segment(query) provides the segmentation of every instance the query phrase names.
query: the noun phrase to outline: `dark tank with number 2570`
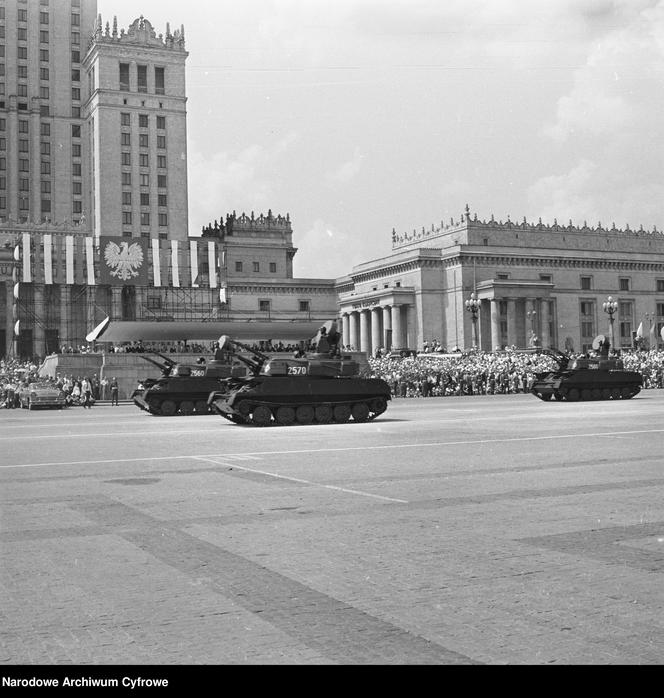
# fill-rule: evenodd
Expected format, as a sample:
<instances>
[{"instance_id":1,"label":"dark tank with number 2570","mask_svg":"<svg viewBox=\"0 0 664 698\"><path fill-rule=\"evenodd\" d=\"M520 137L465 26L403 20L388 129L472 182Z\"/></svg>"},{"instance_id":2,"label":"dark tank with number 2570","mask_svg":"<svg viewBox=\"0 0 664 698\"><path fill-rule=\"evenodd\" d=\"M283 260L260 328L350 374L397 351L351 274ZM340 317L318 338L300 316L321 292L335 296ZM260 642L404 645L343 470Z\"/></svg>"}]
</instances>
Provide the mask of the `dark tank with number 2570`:
<instances>
[{"instance_id":1,"label":"dark tank with number 2570","mask_svg":"<svg viewBox=\"0 0 664 698\"><path fill-rule=\"evenodd\" d=\"M581 357L570 361L567 356L556 350L540 350L554 358L558 365L555 370L537 374L530 391L541 400L548 401L553 398L559 401L577 401L630 399L640 392L643 381L641 374L637 372L624 370L622 359L609 357L610 344L602 334L593 341L593 348L599 351L599 356L592 358Z\"/></svg>"},{"instance_id":2,"label":"dark tank with number 2570","mask_svg":"<svg viewBox=\"0 0 664 698\"><path fill-rule=\"evenodd\" d=\"M364 422L374 419L386 411L391 395L389 386L385 381L375 378L364 378L359 375L359 364L353 358L338 351L339 336L334 322L327 322L311 342L312 352L300 357L272 359L226 337L227 343L250 352L252 357L238 356L249 368L251 376L241 379L228 379L229 391L214 391L209 397L209 404L213 411L235 423L262 426L277 425L345 423L349 421Z\"/></svg>"}]
</instances>

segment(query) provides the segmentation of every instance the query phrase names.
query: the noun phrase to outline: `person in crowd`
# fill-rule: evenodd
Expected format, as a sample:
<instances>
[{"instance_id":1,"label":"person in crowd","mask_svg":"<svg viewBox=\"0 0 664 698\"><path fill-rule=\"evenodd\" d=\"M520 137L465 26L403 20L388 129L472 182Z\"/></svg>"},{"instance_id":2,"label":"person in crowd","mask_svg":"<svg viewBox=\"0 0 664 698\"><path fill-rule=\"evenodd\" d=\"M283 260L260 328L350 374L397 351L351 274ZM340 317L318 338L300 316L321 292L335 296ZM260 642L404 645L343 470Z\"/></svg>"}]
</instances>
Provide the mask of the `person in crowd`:
<instances>
[{"instance_id":1,"label":"person in crowd","mask_svg":"<svg viewBox=\"0 0 664 698\"><path fill-rule=\"evenodd\" d=\"M111 406L119 406L119 385L117 379L113 377L110 384L111 398Z\"/></svg>"},{"instance_id":2,"label":"person in crowd","mask_svg":"<svg viewBox=\"0 0 664 698\"><path fill-rule=\"evenodd\" d=\"M81 382L81 399L84 409L91 409L93 404L92 385L90 378L86 376Z\"/></svg>"}]
</instances>

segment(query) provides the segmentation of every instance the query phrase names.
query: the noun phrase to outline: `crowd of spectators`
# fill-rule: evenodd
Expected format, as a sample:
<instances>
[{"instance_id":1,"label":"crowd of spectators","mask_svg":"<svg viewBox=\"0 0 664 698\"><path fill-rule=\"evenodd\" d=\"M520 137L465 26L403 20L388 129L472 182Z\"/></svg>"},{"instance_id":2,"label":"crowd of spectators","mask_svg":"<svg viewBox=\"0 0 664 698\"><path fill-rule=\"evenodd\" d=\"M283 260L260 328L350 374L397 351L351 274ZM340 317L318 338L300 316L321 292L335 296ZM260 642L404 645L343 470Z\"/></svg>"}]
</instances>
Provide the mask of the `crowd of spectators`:
<instances>
[{"instance_id":1,"label":"crowd of spectators","mask_svg":"<svg viewBox=\"0 0 664 698\"><path fill-rule=\"evenodd\" d=\"M436 356L428 352L406 357L398 356L378 356L369 360L370 372L373 377L382 378L390 385L393 397L423 397L523 393L529 392L536 374L554 369L557 365L552 356L545 354L506 351L493 353L476 352L449 354ZM621 356L625 370L640 372L644 378L643 389L664 388L664 351L622 351ZM571 360L580 355L570 355Z\"/></svg>"}]
</instances>

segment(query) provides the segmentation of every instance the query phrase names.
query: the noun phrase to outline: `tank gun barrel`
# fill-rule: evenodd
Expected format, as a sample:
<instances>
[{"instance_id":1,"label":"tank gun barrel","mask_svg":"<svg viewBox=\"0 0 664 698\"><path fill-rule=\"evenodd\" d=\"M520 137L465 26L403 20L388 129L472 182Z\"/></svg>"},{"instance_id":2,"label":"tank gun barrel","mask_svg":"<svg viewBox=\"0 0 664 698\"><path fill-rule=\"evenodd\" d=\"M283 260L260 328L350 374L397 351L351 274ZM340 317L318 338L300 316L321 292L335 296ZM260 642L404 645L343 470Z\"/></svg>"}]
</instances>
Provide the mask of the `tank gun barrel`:
<instances>
[{"instance_id":1,"label":"tank gun barrel","mask_svg":"<svg viewBox=\"0 0 664 698\"><path fill-rule=\"evenodd\" d=\"M150 363L151 363L161 370L164 376L168 376L173 368L177 363L165 356L156 352L153 352L154 355L162 358L164 362L160 362L143 354L139 354L140 358L141 358Z\"/></svg>"},{"instance_id":2,"label":"tank gun barrel","mask_svg":"<svg viewBox=\"0 0 664 698\"><path fill-rule=\"evenodd\" d=\"M242 349L251 354L253 358L248 358L238 354L236 358L249 367L249 368L254 375L258 375L265 363L269 360L268 356L242 342L232 339L225 334L218 340L219 349L227 352L229 348L233 349L238 348Z\"/></svg>"}]
</instances>

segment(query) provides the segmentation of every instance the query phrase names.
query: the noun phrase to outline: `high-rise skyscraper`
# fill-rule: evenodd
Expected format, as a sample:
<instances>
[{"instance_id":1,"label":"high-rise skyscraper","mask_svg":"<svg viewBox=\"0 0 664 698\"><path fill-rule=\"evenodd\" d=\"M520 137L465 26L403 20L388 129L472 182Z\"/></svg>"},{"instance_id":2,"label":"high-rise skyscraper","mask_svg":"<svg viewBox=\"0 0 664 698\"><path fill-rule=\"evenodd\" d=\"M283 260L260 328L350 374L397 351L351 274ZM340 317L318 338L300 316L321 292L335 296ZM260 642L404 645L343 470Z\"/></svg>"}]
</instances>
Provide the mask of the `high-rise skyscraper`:
<instances>
[{"instance_id":1,"label":"high-rise skyscraper","mask_svg":"<svg viewBox=\"0 0 664 698\"><path fill-rule=\"evenodd\" d=\"M116 21L103 27L96 0L0 0L0 219L6 223L55 225L85 234L186 240L188 231L185 68L184 28L157 36L149 21L140 16L127 30L118 30Z\"/></svg>"}]
</instances>

